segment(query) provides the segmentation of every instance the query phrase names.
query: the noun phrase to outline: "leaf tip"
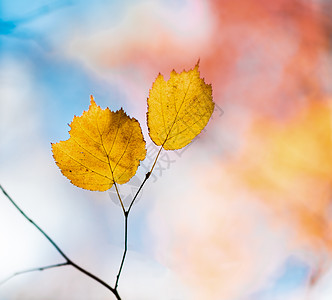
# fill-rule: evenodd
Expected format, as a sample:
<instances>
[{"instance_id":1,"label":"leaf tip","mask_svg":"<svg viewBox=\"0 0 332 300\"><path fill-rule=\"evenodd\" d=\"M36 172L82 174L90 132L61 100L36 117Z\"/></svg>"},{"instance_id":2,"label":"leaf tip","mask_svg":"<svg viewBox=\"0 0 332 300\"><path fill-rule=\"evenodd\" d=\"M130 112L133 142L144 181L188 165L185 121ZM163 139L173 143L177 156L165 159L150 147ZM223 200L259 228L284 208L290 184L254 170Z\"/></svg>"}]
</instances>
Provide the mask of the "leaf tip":
<instances>
[{"instance_id":1,"label":"leaf tip","mask_svg":"<svg viewBox=\"0 0 332 300\"><path fill-rule=\"evenodd\" d=\"M159 72L157 77L155 81L159 80L163 80L164 78L164 76Z\"/></svg>"},{"instance_id":2,"label":"leaf tip","mask_svg":"<svg viewBox=\"0 0 332 300\"><path fill-rule=\"evenodd\" d=\"M90 105L92 106L96 106L96 103L94 99L93 95L90 95Z\"/></svg>"},{"instance_id":3,"label":"leaf tip","mask_svg":"<svg viewBox=\"0 0 332 300\"><path fill-rule=\"evenodd\" d=\"M199 67L200 59L199 57L198 60L196 64L194 69L197 69L198 71Z\"/></svg>"}]
</instances>

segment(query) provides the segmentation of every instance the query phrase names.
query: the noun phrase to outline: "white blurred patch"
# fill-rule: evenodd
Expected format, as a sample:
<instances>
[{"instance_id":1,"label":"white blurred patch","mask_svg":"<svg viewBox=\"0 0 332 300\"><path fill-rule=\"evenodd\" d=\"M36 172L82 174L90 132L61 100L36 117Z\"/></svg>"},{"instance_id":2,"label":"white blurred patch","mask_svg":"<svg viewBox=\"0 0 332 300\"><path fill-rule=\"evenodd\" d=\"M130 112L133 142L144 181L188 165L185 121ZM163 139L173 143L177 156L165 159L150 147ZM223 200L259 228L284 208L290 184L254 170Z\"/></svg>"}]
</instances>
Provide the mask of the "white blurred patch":
<instances>
[{"instance_id":1,"label":"white blurred patch","mask_svg":"<svg viewBox=\"0 0 332 300\"><path fill-rule=\"evenodd\" d=\"M269 283L271 276L287 256L288 246L284 231L270 228L268 213L263 207L250 200L248 192L237 186L236 179L223 168L206 162L206 158L194 155L199 151L190 149L171 171L167 179L167 183L156 192L153 212L151 214L151 228L155 233L155 254L158 259L176 273L188 285L195 295L194 299L236 299L247 296ZM200 147L199 142L194 147Z\"/></svg>"}]
</instances>

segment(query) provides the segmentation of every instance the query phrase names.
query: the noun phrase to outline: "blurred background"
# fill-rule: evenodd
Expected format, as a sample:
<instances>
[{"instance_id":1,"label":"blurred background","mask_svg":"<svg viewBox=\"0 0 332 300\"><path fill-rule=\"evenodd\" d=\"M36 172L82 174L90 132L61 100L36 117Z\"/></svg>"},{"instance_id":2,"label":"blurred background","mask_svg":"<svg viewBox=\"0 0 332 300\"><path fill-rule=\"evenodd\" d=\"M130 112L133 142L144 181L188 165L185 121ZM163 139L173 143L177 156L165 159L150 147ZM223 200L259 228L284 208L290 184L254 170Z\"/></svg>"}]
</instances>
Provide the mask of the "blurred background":
<instances>
[{"instance_id":1,"label":"blurred background","mask_svg":"<svg viewBox=\"0 0 332 300\"><path fill-rule=\"evenodd\" d=\"M113 286L123 252L123 214L112 190L103 193L86 191L72 185L60 172L53 160L50 143L68 139L69 125L74 115L80 115L89 107L89 96L93 94L98 105L116 110L123 107L126 112L140 121L147 144L148 154L137 174L128 185L121 186L121 194L130 201L156 154L156 148L149 138L146 123L146 101L151 85L160 71L167 79L173 68L178 72L192 68L200 58L200 74L212 87L216 108L209 123L201 135L184 149L163 154L154 172L132 210L129 221L129 250L119 286L119 293L125 300L185 300L198 299L221 300L323 300L332 298L332 208L331 204L332 182L331 95L332 91L332 0L138 0L134 1L80 0L2 0L0 6L0 183L23 210L45 230L71 259L102 278ZM40 233L19 214L2 193L0 199L0 280L19 270L63 262L62 258ZM106 289L70 267L49 270L17 276L0 287L0 299L55 299L114 299Z\"/></svg>"}]
</instances>

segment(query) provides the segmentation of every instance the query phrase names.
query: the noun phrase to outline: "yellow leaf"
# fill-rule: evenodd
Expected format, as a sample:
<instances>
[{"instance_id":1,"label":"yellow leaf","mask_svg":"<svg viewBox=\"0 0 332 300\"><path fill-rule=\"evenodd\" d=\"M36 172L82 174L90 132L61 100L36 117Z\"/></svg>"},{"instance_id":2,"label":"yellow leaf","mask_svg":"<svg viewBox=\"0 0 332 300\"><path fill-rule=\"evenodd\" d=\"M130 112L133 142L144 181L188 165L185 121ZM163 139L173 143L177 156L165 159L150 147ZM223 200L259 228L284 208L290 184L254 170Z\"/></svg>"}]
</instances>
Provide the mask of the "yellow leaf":
<instances>
[{"instance_id":1,"label":"yellow leaf","mask_svg":"<svg viewBox=\"0 0 332 300\"><path fill-rule=\"evenodd\" d=\"M97 105L91 95L91 103L88 111L84 111L82 116L79 117L75 116L71 124L70 137L69 139L52 145L53 156L62 173L70 180L72 184L85 189L97 191L104 191L111 188L114 182L121 184L128 182L135 174L140 160L144 160L146 154L145 143L139 123L136 119L128 117L122 109L114 112L107 108L103 110Z\"/></svg>"},{"instance_id":2,"label":"yellow leaf","mask_svg":"<svg viewBox=\"0 0 332 300\"><path fill-rule=\"evenodd\" d=\"M183 71L180 75L173 70L168 81L164 80L163 76L159 74L152 87L149 94L147 120L150 137L155 144L162 147L167 150L173 150L182 148L188 144L199 134L209 121L214 109L214 103L212 99L212 86L206 83L200 78L198 62L194 69L187 72Z\"/></svg>"}]
</instances>

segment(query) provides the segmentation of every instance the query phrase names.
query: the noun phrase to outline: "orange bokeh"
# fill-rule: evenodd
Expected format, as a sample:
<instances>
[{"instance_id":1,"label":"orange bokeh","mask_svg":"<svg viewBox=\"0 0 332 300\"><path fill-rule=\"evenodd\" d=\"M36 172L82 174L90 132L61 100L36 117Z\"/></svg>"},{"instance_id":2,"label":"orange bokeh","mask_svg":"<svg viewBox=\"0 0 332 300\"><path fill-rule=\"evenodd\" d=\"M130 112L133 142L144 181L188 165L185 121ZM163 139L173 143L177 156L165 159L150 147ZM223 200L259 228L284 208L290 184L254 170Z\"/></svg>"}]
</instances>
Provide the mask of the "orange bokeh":
<instances>
[{"instance_id":1,"label":"orange bokeh","mask_svg":"<svg viewBox=\"0 0 332 300\"><path fill-rule=\"evenodd\" d=\"M329 73L326 61L329 49L329 35L331 31L331 23L325 14L326 8L314 1L227 0L213 1L208 2L196 0L185 4L188 6L182 9L183 20L167 6L135 5L129 8L127 14L117 26L101 33L72 40L73 50L79 50L80 55L96 68L102 70L108 69L129 68L141 71L148 81L153 81L158 72L167 75L173 68L179 71L191 68L200 57L200 69L207 82L212 82L215 100L221 104L240 105L254 113L264 113L271 117L283 118L289 116L298 109L308 104L305 95L315 96L316 100L327 93L324 82ZM141 82L127 72L127 81L135 80L138 86ZM185 11L189 11L196 17L189 22ZM185 30L180 30L182 23L190 23Z\"/></svg>"},{"instance_id":2,"label":"orange bokeh","mask_svg":"<svg viewBox=\"0 0 332 300\"><path fill-rule=\"evenodd\" d=\"M332 237L330 231L332 227L331 215L332 177L332 153L331 110L329 101L324 102L313 102L306 109L299 111L297 115L287 123L279 124L270 120L260 120L255 122L247 137L248 145L242 149L243 153L235 165L231 165L232 172L237 172L245 185L251 190L259 194L261 200L272 209L283 222L291 220L299 233L300 239L312 246L325 247L332 251Z\"/></svg>"}]
</instances>

